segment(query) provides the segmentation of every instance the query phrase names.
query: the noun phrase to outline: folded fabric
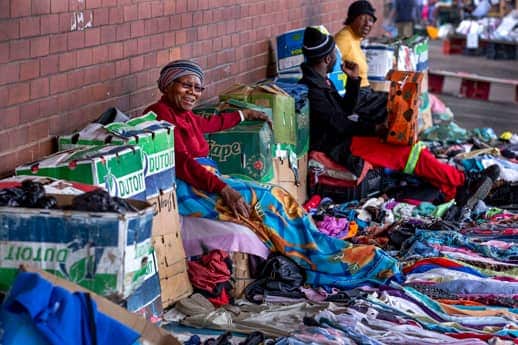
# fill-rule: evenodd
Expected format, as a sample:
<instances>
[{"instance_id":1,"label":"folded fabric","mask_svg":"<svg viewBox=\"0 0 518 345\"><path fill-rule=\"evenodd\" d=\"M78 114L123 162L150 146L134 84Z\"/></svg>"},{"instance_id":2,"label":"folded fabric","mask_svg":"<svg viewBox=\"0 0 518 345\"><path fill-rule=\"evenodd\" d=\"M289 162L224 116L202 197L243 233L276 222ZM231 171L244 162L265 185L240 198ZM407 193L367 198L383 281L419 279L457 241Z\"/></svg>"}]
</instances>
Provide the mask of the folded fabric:
<instances>
[{"instance_id":1,"label":"folded fabric","mask_svg":"<svg viewBox=\"0 0 518 345\"><path fill-rule=\"evenodd\" d=\"M28 315L37 329L46 339L50 344L57 345L76 344L83 345L95 344L99 345L108 344L132 344L139 338L139 334L117 321L97 311L95 302L91 299L89 293L72 293L63 288L53 285L36 273L22 272L17 275L9 295L3 306L6 311L11 313Z\"/></svg>"}]
</instances>

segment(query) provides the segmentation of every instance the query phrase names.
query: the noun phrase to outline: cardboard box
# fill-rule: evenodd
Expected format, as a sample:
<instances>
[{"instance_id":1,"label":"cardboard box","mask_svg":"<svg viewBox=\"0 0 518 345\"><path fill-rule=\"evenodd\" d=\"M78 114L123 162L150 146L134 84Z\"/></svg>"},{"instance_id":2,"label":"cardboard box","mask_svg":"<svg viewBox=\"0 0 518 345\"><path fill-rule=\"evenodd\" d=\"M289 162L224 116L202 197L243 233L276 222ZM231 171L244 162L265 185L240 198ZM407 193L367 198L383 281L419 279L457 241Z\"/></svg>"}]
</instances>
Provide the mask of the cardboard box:
<instances>
[{"instance_id":1,"label":"cardboard box","mask_svg":"<svg viewBox=\"0 0 518 345\"><path fill-rule=\"evenodd\" d=\"M82 149L74 149L56 153L34 162L17 167L15 171L16 175L47 176L71 181L75 181L102 187L106 189L112 196L142 200L146 200L146 186L144 176L143 157L141 149L137 146L115 146L108 145L98 147Z\"/></svg>"},{"instance_id":2,"label":"cardboard box","mask_svg":"<svg viewBox=\"0 0 518 345\"><path fill-rule=\"evenodd\" d=\"M273 84L271 85L257 85L252 87L245 85L236 85L225 91L220 95L220 100L224 101L232 98L252 103L264 107L272 109L273 134L274 142L283 144L296 145L296 125L295 106L294 99L281 89Z\"/></svg>"},{"instance_id":3,"label":"cardboard box","mask_svg":"<svg viewBox=\"0 0 518 345\"><path fill-rule=\"evenodd\" d=\"M270 182L273 178L272 154L273 145L273 141L271 129L267 123L262 121L244 121L234 127L227 130L208 134L208 139L209 149L210 147L209 155L217 164L221 173L247 180L252 180L260 182Z\"/></svg>"},{"instance_id":4,"label":"cardboard box","mask_svg":"<svg viewBox=\"0 0 518 345\"><path fill-rule=\"evenodd\" d=\"M79 132L57 138L59 150L64 150L81 147L92 147L101 146L107 143L111 145L134 145L140 147L143 153L143 164L146 186L146 194L147 198L157 196L160 191L173 190L175 182L174 164L174 126L164 121L157 121L156 113L150 112L143 116L133 118L126 122L114 122L104 126L96 123L91 124Z\"/></svg>"},{"instance_id":5,"label":"cardboard box","mask_svg":"<svg viewBox=\"0 0 518 345\"><path fill-rule=\"evenodd\" d=\"M243 297L246 286L256 280L252 278L250 273L249 266L248 254L240 252L231 252L230 255L233 264L232 271L232 278L234 281L234 287L231 294L236 299Z\"/></svg>"},{"instance_id":6,"label":"cardboard box","mask_svg":"<svg viewBox=\"0 0 518 345\"><path fill-rule=\"evenodd\" d=\"M301 76L300 64L305 61L302 50L304 33L305 28L294 29L277 36L274 42L274 48L277 71L280 77L286 76L293 77L300 80ZM336 88L340 95L344 95L346 91L345 88L347 75L341 70L342 56L340 50L336 48L337 60L332 71L328 73L328 77ZM324 25L319 25L314 27L326 34L330 34Z\"/></svg>"},{"instance_id":7,"label":"cardboard box","mask_svg":"<svg viewBox=\"0 0 518 345\"><path fill-rule=\"evenodd\" d=\"M39 274L54 285L64 288L71 292L88 292L97 304L97 309L110 317L119 321L140 334L142 343L153 345L181 345L181 342L171 334L139 316L126 310L104 298L73 283L60 278L56 276L29 265L22 265L21 270L28 272L34 272Z\"/></svg>"},{"instance_id":8,"label":"cardboard box","mask_svg":"<svg viewBox=\"0 0 518 345\"><path fill-rule=\"evenodd\" d=\"M431 106L430 98L428 92L423 92L420 96L419 108L418 123L418 128L419 132L420 132L432 126L433 124Z\"/></svg>"},{"instance_id":9,"label":"cardboard box","mask_svg":"<svg viewBox=\"0 0 518 345\"><path fill-rule=\"evenodd\" d=\"M153 220L153 234L152 238L153 244L156 254L161 291L162 303L165 308L169 307L178 300L192 294L192 287L187 275L186 256L182 239L175 191L170 191L153 198L152 204L156 214Z\"/></svg>"},{"instance_id":10,"label":"cardboard box","mask_svg":"<svg viewBox=\"0 0 518 345\"><path fill-rule=\"evenodd\" d=\"M297 132L297 142L295 148L295 152L298 158L299 158L307 154L309 150L310 123L309 102L306 102L306 105L296 113L297 122L296 120Z\"/></svg>"},{"instance_id":11,"label":"cardboard box","mask_svg":"<svg viewBox=\"0 0 518 345\"><path fill-rule=\"evenodd\" d=\"M124 214L113 213L87 212L57 209L53 210L4 207L0 207L0 226L3 230L0 234L0 291L6 291L11 285L19 265L28 264L50 271L63 278L74 282L88 289L105 296L116 296L125 300L130 310L137 310L155 301L160 295L156 262L151 240L151 231L153 210L148 203L129 199L130 204L137 208L139 212L128 212ZM73 196L55 195L60 207L71 205Z\"/></svg>"},{"instance_id":12,"label":"cardboard box","mask_svg":"<svg viewBox=\"0 0 518 345\"><path fill-rule=\"evenodd\" d=\"M286 159L282 160L278 158L274 159L275 177L274 183L286 189L297 201L300 204L304 203L307 198L307 182L308 156L307 154L296 160L296 169L299 175L295 175L293 168L290 165L290 161Z\"/></svg>"},{"instance_id":13,"label":"cardboard box","mask_svg":"<svg viewBox=\"0 0 518 345\"><path fill-rule=\"evenodd\" d=\"M418 102L420 94L420 86L423 76L421 72L409 72L392 70L386 77L391 80L391 86L389 94L387 106L388 114L388 133L386 139L388 143L404 145L412 145L417 141L418 127L418 112L419 114Z\"/></svg>"},{"instance_id":14,"label":"cardboard box","mask_svg":"<svg viewBox=\"0 0 518 345\"><path fill-rule=\"evenodd\" d=\"M363 47L367 61L368 65L368 79L370 83L372 81L377 82L385 82L387 73L394 67L395 60L394 47L389 45L381 44L370 44Z\"/></svg>"}]
</instances>

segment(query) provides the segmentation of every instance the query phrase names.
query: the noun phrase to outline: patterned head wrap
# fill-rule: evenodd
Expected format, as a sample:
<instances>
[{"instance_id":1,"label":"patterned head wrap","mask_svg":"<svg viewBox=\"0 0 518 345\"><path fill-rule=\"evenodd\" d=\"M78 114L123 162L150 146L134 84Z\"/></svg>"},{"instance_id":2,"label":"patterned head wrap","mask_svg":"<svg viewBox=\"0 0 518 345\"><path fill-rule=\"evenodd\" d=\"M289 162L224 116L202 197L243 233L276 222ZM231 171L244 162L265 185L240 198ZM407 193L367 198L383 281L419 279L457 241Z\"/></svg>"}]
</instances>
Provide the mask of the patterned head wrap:
<instances>
[{"instance_id":1,"label":"patterned head wrap","mask_svg":"<svg viewBox=\"0 0 518 345\"><path fill-rule=\"evenodd\" d=\"M200 66L196 63L192 61L186 60L177 60L169 63L161 69L159 78L157 82L158 83L158 87L163 94L168 86L175 80L183 76L188 75L193 75L198 76L203 86L204 79L204 75L203 71Z\"/></svg>"}]
</instances>

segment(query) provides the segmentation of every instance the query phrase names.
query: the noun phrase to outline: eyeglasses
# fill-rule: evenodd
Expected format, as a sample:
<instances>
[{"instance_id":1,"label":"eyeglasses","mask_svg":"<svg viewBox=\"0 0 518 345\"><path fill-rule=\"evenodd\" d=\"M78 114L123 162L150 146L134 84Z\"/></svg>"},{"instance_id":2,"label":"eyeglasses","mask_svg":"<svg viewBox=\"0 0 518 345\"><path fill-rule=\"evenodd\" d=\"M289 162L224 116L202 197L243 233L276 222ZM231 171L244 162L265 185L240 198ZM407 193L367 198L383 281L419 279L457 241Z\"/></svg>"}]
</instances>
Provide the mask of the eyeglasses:
<instances>
[{"instance_id":1,"label":"eyeglasses","mask_svg":"<svg viewBox=\"0 0 518 345\"><path fill-rule=\"evenodd\" d=\"M184 89L190 90L194 89L195 92L200 93L204 91L205 89L206 88L199 85L198 85L175 80L174 83L177 83L181 85Z\"/></svg>"}]
</instances>

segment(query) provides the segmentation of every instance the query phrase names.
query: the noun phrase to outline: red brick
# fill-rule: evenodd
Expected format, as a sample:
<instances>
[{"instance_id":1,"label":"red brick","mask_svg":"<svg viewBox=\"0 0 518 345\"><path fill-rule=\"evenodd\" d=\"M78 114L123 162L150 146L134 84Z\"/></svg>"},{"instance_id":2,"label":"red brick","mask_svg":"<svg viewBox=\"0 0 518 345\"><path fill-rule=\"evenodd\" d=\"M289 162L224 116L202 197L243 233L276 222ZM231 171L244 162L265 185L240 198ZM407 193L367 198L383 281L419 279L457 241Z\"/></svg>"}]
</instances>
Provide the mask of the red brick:
<instances>
[{"instance_id":1,"label":"red brick","mask_svg":"<svg viewBox=\"0 0 518 345\"><path fill-rule=\"evenodd\" d=\"M60 13L59 16L59 32L67 32L71 31L71 28L74 17L75 19L75 14L73 13Z\"/></svg>"},{"instance_id":2,"label":"red brick","mask_svg":"<svg viewBox=\"0 0 518 345\"><path fill-rule=\"evenodd\" d=\"M84 43L85 47L97 45L99 45L101 41L101 29L99 28L89 28L85 30L85 41Z\"/></svg>"},{"instance_id":3,"label":"red brick","mask_svg":"<svg viewBox=\"0 0 518 345\"><path fill-rule=\"evenodd\" d=\"M68 1L64 0L51 0L51 11L52 13L56 13L67 12L68 10Z\"/></svg>"},{"instance_id":4,"label":"red brick","mask_svg":"<svg viewBox=\"0 0 518 345\"><path fill-rule=\"evenodd\" d=\"M74 50L83 48L85 44L85 32L83 31L73 31L75 32L71 32L67 33L67 40L68 50Z\"/></svg>"},{"instance_id":5,"label":"red brick","mask_svg":"<svg viewBox=\"0 0 518 345\"><path fill-rule=\"evenodd\" d=\"M106 47L107 46L97 46L99 47L94 47L92 53L93 59L93 63L96 64L103 63L107 61L108 60L109 52Z\"/></svg>"},{"instance_id":6,"label":"red brick","mask_svg":"<svg viewBox=\"0 0 518 345\"><path fill-rule=\"evenodd\" d=\"M85 8L90 9L98 8L103 6L102 1L103 0L84 0L85 2Z\"/></svg>"},{"instance_id":7,"label":"red brick","mask_svg":"<svg viewBox=\"0 0 518 345\"><path fill-rule=\"evenodd\" d=\"M162 66L166 64L170 61L169 58L169 50L165 49L167 50L162 50L158 52L157 53L157 66Z\"/></svg>"},{"instance_id":8,"label":"red brick","mask_svg":"<svg viewBox=\"0 0 518 345\"><path fill-rule=\"evenodd\" d=\"M50 15L45 15L40 17L41 21L40 32L42 35L52 33L58 33L59 31L59 15L55 14L48 14Z\"/></svg>"},{"instance_id":9,"label":"red brick","mask_svg":"<svg viewBox=\"0 0 518 345\"><path fill-rule=\"evenodd\" d=\"M177 45L181 45L187 42L187 32L184 30L180 31L178 31L176 32L175 41Z\"/></svg>"},{"instance_id":10,"label":"red brick","mask_svg":"<svg viewBox=\"0 0 518 345\"><path fill-rule=\"evenodd\" d=\"M5 109L2 110L2 116L0 116L0 128L2 129L6 129L14 127L19 125L20 121L20 108L17 106Z\"/></svg>"},{"instance_id":11,"label":"red brick","mask_svg":"<svg viewBox=\"0 0 518 345\"><path fill-rule=\"evenodd\" d=\"M31 39L30 46L30 55L31 57L35 57L44 56L49 54L49 37L37 37L39 38L35 38Z\"/></svg>"},{"instance_id":12,"label":"red brick","mask_svg":"<svg viewBox=\"0 0 518 345\"><path fill-rule=\"evenodd\" d=\"M139 37L143 36L145 33L145 28L144 21L140 20L138 21L132 22L130 25L130 30L131 36L132 38Z\"/></svg>"},{"instance_id":13,"label":"red brick","mask_svg":"<svg viewBox=\"0 0 518 345\"><path fill-rule=\"evenodd\" d=\"M192 22L193 26L197 26L202 24L203 22L203 13L201 12L194 12Z\"/></svg>"},{"instance_id":14,"label":"red brick","mask_svg":"<svg viewBox=\"0 0 518 345\"><path fill-rule=\"evenodd\" d=\"M108 63L101 65L100 72L100 80L106 80L113 79L115 75L115 63Z\"/></svg>"},{"instance_id":15,"label":"red brick","mask_svg":"<svg viewBox=\"0 0 518 345\"><path fill-rule=\"evenodd\" d=\"M10 3L11 2L3 0L5 1L0 1L0 18L9 18L10 16Z\"/></svg>"},{"instance_id":16,"label":"red brick","mask_svg":"<svg viewBox=\"0 0 518 345\"><path fill-rule=\"evenodd\" d=\"M123 9L123 17L125 22L133 21L137 19L138 19L138 5L134 4L136 5L124 6Z\"/></svg>"},{"instance_id":17,"label":"red brick","mask_svg":"<svg viewBox=\"0 0 518 345\"><path fill-rule=\"evenodd\" d=\"M20 63L20 80L24 80L33 79L39 76L39 61L37 60L33 60L29 61Z\"/></svg>"},{"instance_id":18,"label":"red brick","mask_svg":"<svg viewBox=\"0 0 518 345\"><path fill-rule=\"evenodd\" d=\"M193 12L199 9L197 1L191 1L193 0L189 1L188 0L187 7L187 11L191 11Z\"/></svg>"},{"instance_id":19,"label":"red brick","mask_svg":"<svg viewBox=\"0 0 518 345\"><path fill-rule=\"evenodd\" d=\"M25 17L21 19L19 23L20 27L20 37L25 37L36 36L40 34L40 18L41 17L38 16L34 17Z\"/></svg>"},{"instance_id":20,"label":"red brick","mask_svg":"<svg viewBox=\"0 0 518 345\"><path fill-rule=\"evenodd\" d=\"M57 74L50 77L50 94L52 95L63 92L67 90L67 75L64 73L60 73L62 74Z\"/></svg>"},{"instance_id":21,"label":"red brick","mask_svg":"<svg viewBox=\"0 0 518 345\"><path fill-rule=\"evenodd\" d=\"M18 39L20 34L19 25L20 20L15 19L11 19L11 20L4 21L1 25L2 25L2 30L0 30L0 41Z\"/></svg>"},{"instance_id":22,"label":"red brick","mask_svg":"<svg viewBox=\"0 0 518 345\"><path fill-rule=\"evenodd\" d=\"M50 13L50 0L38 0L32 2L32 6L31 13L33 15L37 15L46 14Z\"/></svg>"},{"instance_id":23,"label":"red brick","mask_svg":"<svg viewBox=\"0 0 518 345\"><path fill-rule=\"evenodd\" d=\"M168 32L170 29L170 18L168 17L159 17L158 19L157 17L158 28L158 32Z\"/></svg>"},{"instance_id":24,"label":"red brick","mask_svg":"<svg viewBox=\"0 0 518 345\"><path fill-rule=\"evenodd\" d=\"M138 5L138 19L146 19L151 17L151 3L149 2L139 2Z\"/></svg>"},{"instance_id":25,"label":"red brick","mask_svg":"<svg viewBox=\"0 0 518 345\"><path fill-rule=\"evenodd\" d=\"M105 7L101 8L93 9L94 26L97 27L103 26L109 24L109 9Z\"/></svg>"},{"instance_id":26,"label":"red brick","mask_svg":"<svg viewBox=\"0 0 518 345\"><path fill-rule=\"evenodd\" d=\"M116 41L116 26L112 25L114 26L105 26L101 28L101 44L107 43L111 42Z\"/></svg>"},{"instance_id":27,"label":"red brick","mask_svg":"<svg viewBox=\"0 0 518 345\"><path fill-rule=\"evenodd\" d=\"M125 24L121 24L116 27L116 37L118 41L126 40L130 38L131 36L131 24L129 23L123 23Z\"/></svg>"},{"instance_id":28,"label":"red brick","mask_svg":"<svg viewBox=\"0 0 518 345\"><path fill-rule=\"evenodd\" d=\"M49 116L58 112L58 106L57 97L51 97L40 100L39 99L40 109L40 115L42 116L49 117Z\"/></svg>"},{"instance_id":29,"label":"red brick","mask_svg":"<svg viewBox=\"0 0 518 345\"><path fill-rule=\"evenodd\" d=\"M186 11L187 9L187 0L176 0L176 13L181 13Z\"/></svg>"},{"instance_id":30,"label":"red brick","mask_svg":"<svg viewBox=\"0 0 518 345\"><path fill-rule=\"evenodd\" d=\"M77 67L82 67L89 66L93 64L93 49L89 48L77 51Z\"/></svg>"},{"instance_id":31,"label":"red brick","mask_svg":"<svg viewBox=\"0 0 518 345\"><path fill-rule=\"evenodd\" d=\"M203 24L208 24L213 22L213 12L212 10L208 10L203 12Z\"/></svg>"},{"instance_id":32,"label":"red brick","mask_svg":"<svg viewBox=\"0 0 518 345\"><path fill-rule=\"evenodd\" d=\"M173 31L172 31L162 34L162 38L163 46L156 49L158 49L166 47L173 46L176 44L175 41L175 32ZM165 43L165 47L164 45Z\"/></svg>"},{"instance_id":33,"label":"red brick","mask_svg":"<svg viewBox=\"0 0 518 345\"><path fill-rule=\"evenodd\" d=\"M139 38L137 42L138 52L138 54L140 54L148 52L150 49L150 36L146 36L146 37Z\"/></svg>"},{"instance_id":34,"label":"red brick","mask_svg":"<svg viewBox=\"0 0 518 345\"><path fill-rule=\"evenodd\" d=\"M120 8L110 8L109 10L109 14L110 24L118 24L123 22L123 14L121 10L120 12Z\"/></svg>"},{"instance_id":35,"label":"red brick","mask_svg":"<svg viewBox=\"0 0 518 345\"><path fill-rule=\"evenodd\" d=\"M165 36L161 35L155 35L150 37L150 49L152 50L156 50L160 49L165 46L164 45L166 41L165 40ZM166 43L169 44L171 43Z\"/></svg>"},{"instance_id":36,"label":"red brick","mask_svg":"<svg viewBox=\"0 0 518 345\"><path fill-rule=\"evenodd\" d=\"M11 83L18 81L20 72L19 63L14 62L14 63L5 64L1 64L0 67L0 85Z\"/></svg>"},{"instance_id":37,"label":"red brick","mask_svg":"<svg viewBox=\"0 0 518 345\"><path fill-rule=\"evenodd\" d=\"M17 83L9 86L8 89L8 105L12 105L21 103L29 100L30 96L30 84L27 82L23 83Z\"/></svg>"},{"instance_id":38,"label":"red brick","mask_svg":"<svg viewBox=\"0 0 518 345\"><path fill-rule=\"evenodd\" d=\"M9 61L9 42L3 42L5 43L0 43L0 64L5 63L8 61Z\"/></svg>"},{"instance_id":39,"label":"red brick","mask_svg":"<svg viewBox=\"0 0 518 345\"><path fill-rule=\"evenodd\" d=\"M10 0L10 4L11 17L13 18L18 17L29 16L31 13L31 0ZM4 0L2 1L6 1L8 0Z\"/></svg>"},{"instance_id":40,"label":"red brick","mask_svg":"<svg viewBox=\"0 0 518 345\"><path fill-rule=\"evenodd\" d=\"M49 95L49 79L47 78L39 78L41 79L36 79L31 81L30 84L30 91L31 99L36 99L44 97Z\"/></svg>"},{"instance_id":41,"label":"red brick","mask_svg":"<svg viewBox=\"0 0 518 345\"><path fill-rule=\"evenodd\" d=\"M49 155L52 153L56 152L57 148L57 144L56 139L51 137L38 143L38 157L41 157Z\"/></svg>"},{"instance_id":42,"label":"red brick","mask_svg":"<svg viewBox=\"0 0 518 345\"><path fill-rule=\"evenodd\" d=\"M151 16L154 17L158 17L163 15L164 10L163 1L155 1L151 3Z\"/></svg>"},{"instance_id":43,"label":"red brick","mask_svg":"<svg viewBox=\"0 0 518 345\"><path fill-rule=\"evenodd\" d=\"M41 139L46 139L49 135L49 121L46 119L39 122L33 123L29 126L28 131L28 136L29 142L35 142Z\"/></svg>"},{"instance_id":44,"label":"red brick","mask_svg":"<svg viewBox=\"0 0 518 345\"><path fill-rule=\"evenodd\" d=\"M124 42L124 57L127 57L132 56L138 54L138 41L136 40L129 40Z\"/></svg>"},{"instance_id":45,"label":"red brick","mask_svg":"<svg viewBox=\"0 0 518 345\"><path fill-rule=\"evenodd\" d=\"M166 15L170 15L176 13L175 1L165 1L163 5L164 6L163 10L163 14Z\"/></svg>"},{"instance_id":46,"label":"red brick","mask_svg":"<svg viewBox=\"0 0 518 345\"><path fill-rule=\"evenodd\" d=\"M59 71L62 71L61 72L76 68L77 66L77 52L70 52L59 55Z\"/></svg>"},{"instance_id":47,"label":"red brick","mask_svg":"<svg viewBox=\"0 0 518 345\"><path fill-rule=\"evenodd\" d=\"M144 55L144 69L149 69L157 66L157 56L156 52L151 52L151 53Z\"/></svg>"},{"instance_id":48,"label":"red brick","mask_svg":"<svg viewBox=\"0 0 518 345\"><path fill-rule=\"evenodd\" d=\"M124 44L121 42L115 42L117 43L110 44L107 48L109 52L109 60L118 60L123 58L124 56Z\"/></svg>"},{"instance_id":49,"label":"red brick","mask_svg":"<svg viewBox=\"0 0 518 345\"><path fill-rule=\"evenodd\" d=\"M102 6L105 7L115 7L117 4L117 0L103 0L102 2Z\"/></svg>"},{"instance_id":50,"label":"red brick","mask_svg":"<svg viewBox=\"0 0 518 345\"><path fill-rule=\"evenodd\" d=\"M19 118L19 122L22 124L28 123L36 121L41 118L40 117L40 105L39 101L35 101L31 102L25 103L19 106L20 110L19 111L20 115Z\"/></svg>"},{"instance_id":51,"label":"red brick","mask_svg":"<svg viewBox=\"0 0 518 345\"><path fill-rule=\"evenodd\" d=\"M145 34L148 35L152 35L157 33L160 32L159 23L156 17L145 21Z\"/></svg>"},{"instance_id":52,"label":"red brick","mask_svg":"<svg viewBox=\"0 0 518 345\"><path fill-rule=\"evenodd\" d=\"M59 71L59 56L57 55L50 55L46 57L44 57L39 59L40 65L40 76L43 76L56 73Z\"/></svg>"},{"instance_id":53,"label":"red brick","mask_svg":"<svg viewBox=\"0 0 518 345\"><path fill-rule=\"evenodd\" d=\"M181 15L174 15L170 16L170 30L177 30L181 29Z\"/></svg>"},{"instance_id":54,"label":"red brick","mask_svg":"<svg viewBox=\"0 0 518 345\"><path fill-rule=\"evenodd\" d=\"M0 86L0 108L8 105L8 96L9 86L5 85L7 86Z\"/></svg>"},{"instance_id":55,"label":"red brick","mask_svg":"<svg viewBox=\"0 0 518 345\"><path fill-rule=\"evenodd\" d=\"M191 27L193 22L192 17L192 13L184 13L186 14L182 14L181 19L181 27L184 28Z\"/></svg>"},{"instance_id":56,"label":"red brick","mask_svg":"<svg viewBox=\"0 0 518 345\"><path fill-rule=\"evenodd\" d=\"M100 71L101 69L99 65L95 65L90 68L85 69L84 71L85 85L91 84L99 81L100 77Z\"/></svg>"},{"instance_id":57,"label":"red brick","mask_svg":"<svg viewBox=\"0 0 518 345\"><path fill-rule=\"evenodd\" d=\"M49 52L52 54L53 53L63 52L67 50L67 34L66 33L62 34L54 35L50 36L50 48Z\"/></svg>"},{"instance_id":58,"label":"red brick","mask_svg":"<svg viewBox=\"0 0 518 345\"><path fill-rule=\"evenodd\" d=\"M80 69L79 70L69 71L66 76L67 78L67 89L70 90L77 89L84 85L84 70Z\"/></svg>"},{"instance_id":59,"label":"red brick","mask_svg":"<svg viewBox=\"0 0 518 345\"><path fill-rule=\"evenodd\" d=\"M124 60L117 61L115 64L115 75L117 78L126 75L128 75L130 70L130 64L128 59L124 59Z\"/></svg>"},{"instance_id":60,"label":"red brick","mask_svg":"<svg viewBox=\"0 0 518 345\"><path fill-rule=\"evenodd\" d=\"M140 71L143 70L144 64L144 60L143 56L138 56L130 59L130 71L131 73L135 73Z\"/></svg>"}]
</instances>

